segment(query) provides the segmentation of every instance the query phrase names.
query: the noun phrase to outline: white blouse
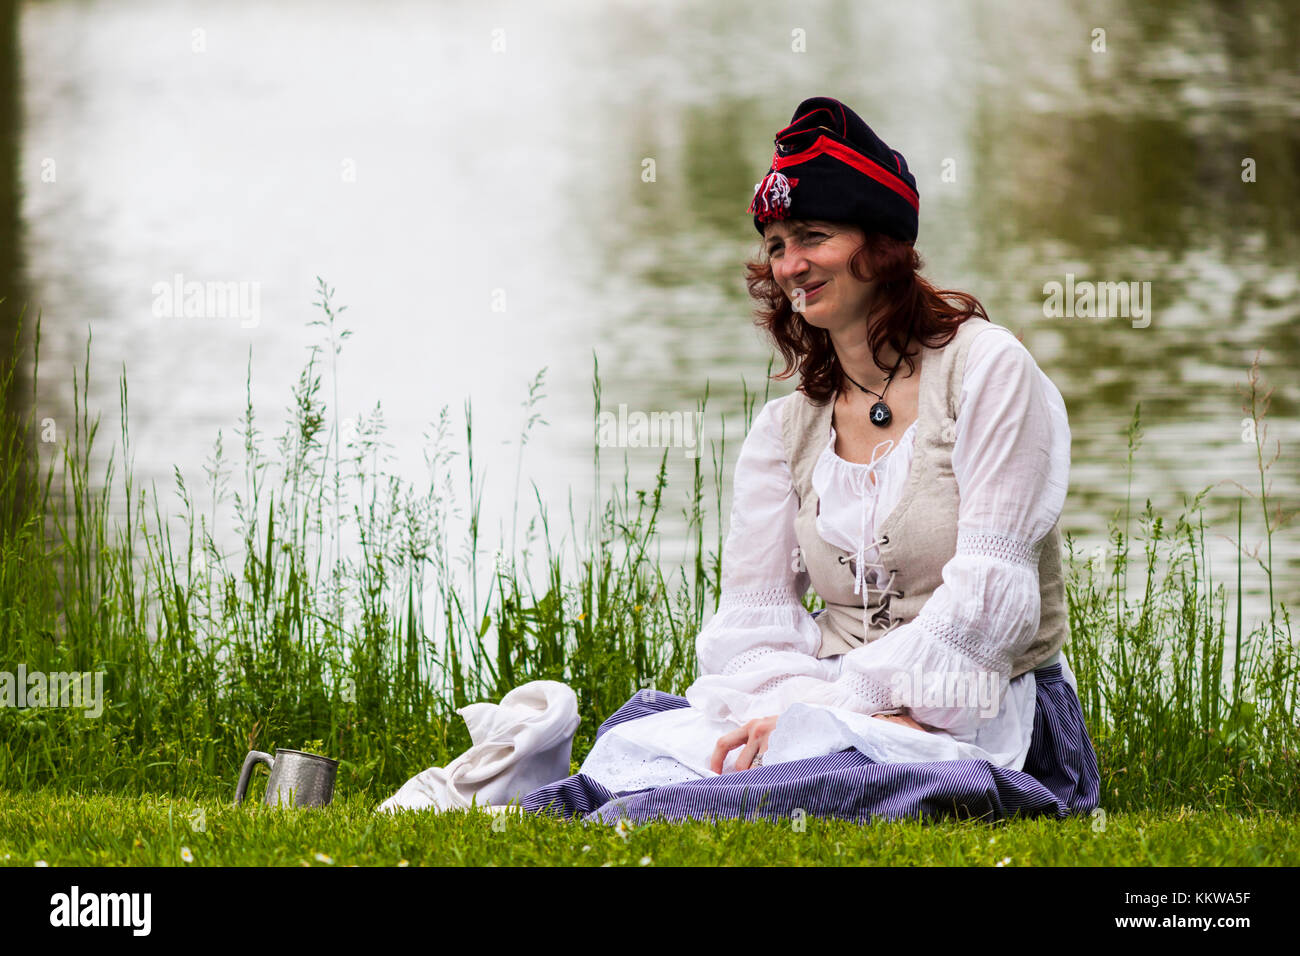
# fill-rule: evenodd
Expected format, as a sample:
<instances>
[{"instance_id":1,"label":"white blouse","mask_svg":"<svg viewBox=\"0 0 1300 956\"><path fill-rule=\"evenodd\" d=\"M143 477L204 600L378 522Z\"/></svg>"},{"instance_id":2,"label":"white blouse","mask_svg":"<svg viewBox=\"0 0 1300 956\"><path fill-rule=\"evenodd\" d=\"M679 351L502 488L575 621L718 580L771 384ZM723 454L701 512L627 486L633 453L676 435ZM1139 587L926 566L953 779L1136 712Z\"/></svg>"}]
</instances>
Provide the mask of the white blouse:
<instances>
[{"instance_id":1,"label":"white blouse","mask_svg":"<svg viewBox=\"0 0 1300 956\"><path fill-rule=\"evenodd\" d=\"M1068 485L1071 440L1064 400L1025 347L1010 334L988 331L974 338L968 354L951 460L960 495L957 548L938 586L917 617L847 654L817 659L821 630L800 601L812 582L798 559L794 522L799 506L784 448L781 425L788 395L765 403L744 441L735 471L730 527L724 548L720 608L696 636L701 675L685 694L692 707L627 722L602 735L582 769L615 790L711 774L705 747L720 734L758 717L780 715L763 762L768 764L854 746L880 762L977 757L1020 770L1028 750L1036 701L1032 671L1009 681L1012 662L1037 633L1040 611L1038 559L1043 541L1061 515ZM858 592L869 572L877 589L886 586L874 532L899 500L910 470L916 432L915 422L898 441L878 444L868 465L848 462L836 455L833 426L811 476L821 502L816 528L826 541L857 554ZM869 716L901 710L928 729L924 731ZM637 764L659 767L650 777L635 771ZM966 688L960 700L953 700L953 685Z\"/></svg>"}]
</instances>

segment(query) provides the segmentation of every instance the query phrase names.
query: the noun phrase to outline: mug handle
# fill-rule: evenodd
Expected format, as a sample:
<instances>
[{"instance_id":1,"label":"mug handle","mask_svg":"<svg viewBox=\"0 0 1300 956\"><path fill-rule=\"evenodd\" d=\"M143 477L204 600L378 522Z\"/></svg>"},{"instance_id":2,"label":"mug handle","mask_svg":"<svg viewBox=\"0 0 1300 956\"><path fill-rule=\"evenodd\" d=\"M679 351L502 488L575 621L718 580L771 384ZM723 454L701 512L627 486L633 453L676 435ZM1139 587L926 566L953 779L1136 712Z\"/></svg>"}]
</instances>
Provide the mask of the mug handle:
<instances>
[{"instance_id":1,"label":"mug handle","mask_svg":"<svg viewBox=\"0 0 1300 956\"><path fill-rule=\"evenodd\" d=\"M248 753L241 769L235 796L234 805L239 805L244 799L254 766L258 763L265 763L269 768L273 768L274 759L269 753L253 750Z\"/></svg>"}]
</instances>

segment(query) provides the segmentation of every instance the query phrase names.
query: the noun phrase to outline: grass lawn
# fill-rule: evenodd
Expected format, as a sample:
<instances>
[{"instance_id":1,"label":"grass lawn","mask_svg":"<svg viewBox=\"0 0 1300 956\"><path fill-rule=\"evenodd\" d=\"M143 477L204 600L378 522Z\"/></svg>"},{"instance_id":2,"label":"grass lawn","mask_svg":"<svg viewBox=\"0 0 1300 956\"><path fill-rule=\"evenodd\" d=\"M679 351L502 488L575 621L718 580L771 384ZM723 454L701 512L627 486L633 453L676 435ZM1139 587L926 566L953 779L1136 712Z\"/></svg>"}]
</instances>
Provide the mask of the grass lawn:
<instances>
[{"instance_id":1,"label":"grass lawn","mask_svg":"<svg viewBox=\"0 0 1300 956\"><path fill-rule=\"evenodd\" d=\"M1122 812L1066 820L1032 819L994 823L971 821L855 823L808 818L802 833L791 823L734 820L631 825L623 837L614 826L563 821L531 815L498 817L480 812L375 814L369 796L343 797L324 810L284 810L251 803L235 808L226 801L0 791L0 865L19 866L186 866L599 865L878 866L1280 866L1300 863L1300 816L1269 814L1241 815L1226 811Z\"/></svg>"}]
</instances>

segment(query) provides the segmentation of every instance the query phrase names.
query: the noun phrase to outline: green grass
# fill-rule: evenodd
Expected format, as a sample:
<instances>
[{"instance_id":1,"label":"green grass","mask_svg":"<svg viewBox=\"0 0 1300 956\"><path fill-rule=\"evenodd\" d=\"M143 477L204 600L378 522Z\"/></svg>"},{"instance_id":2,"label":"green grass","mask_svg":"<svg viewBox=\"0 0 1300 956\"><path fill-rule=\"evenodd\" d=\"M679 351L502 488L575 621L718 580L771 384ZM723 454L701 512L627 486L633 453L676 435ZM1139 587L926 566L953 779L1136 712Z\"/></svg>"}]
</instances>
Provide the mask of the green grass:
<instances>
[{"instance_id":1,"label":"green grass","mask_svg":"<svg viewBox=\"0 0 1300 956\"><path fill-rule=\"evenodd\" d=\"M682 567L666 577L658 559L660 516L667 505L667 454L652 488L603 487L599 444L592 440L597 502L582 528L554 529L536 487L521 488L524 451L539 425L545 374L539 374L524 399L514 506L533 498L538 514L494 552L478 540L482 475L475 472L472 416L467 405L464 451L452 449L447 407L426 432L429 483L413 488L382 472L382 412L361 416L355 440L342 442L338 410L327 406L345 338L330 288L319 284L322 338L293 389L290 425L267 454L250 396L240 429L239 490L219 432L198 495L177 469L171 501L137 488L131 468L127 377L119 378L122 432L103 475L92 475L92 451L104 444L89 410L90 341L82 374L73 376L74 415L51 425L32 410L58 406L39 394L39 318L25 377L14 375L27 344L19 340L1 384L6 412L0 425L0 670L104 671L107 708L97 720L66 708L0 708L0 797L7 806L61 794L139 796L142 821L163 801L228 801L246 750L285 747L325 753L341 760L337 791L349 807L373 806L420 769L449 762L470 744L456 708L539 678L563 680L576 690L582 722L574 742L575 763L589 751L598 724L643 686L680 694L695 678L694 638L720 595L723 485L732 472L725 444L714 445L710 475L698 456L681 498L691 543ZM1066 649L1079 681L1083 710L1098 752L1106 813L1156 825L1184 808L1244 815L1300 813L1297 649L1287 607L1273 594L1272 538L1285 524L1265 484L1267 398L1254 366L1243 408L1257 426L1260 490L1239 495L1240 513L1262 514L1267 545L1255 559L1242 544L1234 593L1208 576L1205 535L1227 531L1203 524L1204 489L1169 521L1147 508L1112 517L1108 552L1096 561L1067 538L1066 583L1072 638ZM1245 561L1257 561L1269 577L1269 619L1246 623L1237 597ZM221 503L232 503L240 547L222 554L212 538ZM469 536L458 546L449 539L449 521L468 506ZM538 583L522 571L530 554L545 558L546 577ZM356 559L335 556L344 531L362 542ZM1129 429L1129 465L1140 444L1140 406ZM744 434L761 398L744 394ZM601 411L599 367L592 379L595 416ZM430 615L418 600L427 590L437 596ZM396 824L376 823L374 832L406 833ZM15 381L30 382L31 396L18 396ZM433 821L418 827L477 826Z\"/></svg>"},{"instance_id":2,"label":"green grass","mask_svg":"<svg viewBox=\"0 0 1300 956\"><path fill-rule=\"evenodd\" d=\"M159 796L17 794L0 791L0 865L30 866L41 860L50 866L296 866L491 865L632 866L779 865L968 866L1018 866L1293 866L1300 857L1300 818L1264 813L1243 816L1220 810L1143 811L1064 820L1030 819L988 824L975 821L880 821L867 825L808 817L801 832L790 823L736 820L664 822L630 826L623 835L613 827L528 815L501 819L482 812L372 814L372 803L355 795L342 797L323 810L292 810L249 804L236 808L221 800L188 801Z\"/></svg>"}]
</instances>

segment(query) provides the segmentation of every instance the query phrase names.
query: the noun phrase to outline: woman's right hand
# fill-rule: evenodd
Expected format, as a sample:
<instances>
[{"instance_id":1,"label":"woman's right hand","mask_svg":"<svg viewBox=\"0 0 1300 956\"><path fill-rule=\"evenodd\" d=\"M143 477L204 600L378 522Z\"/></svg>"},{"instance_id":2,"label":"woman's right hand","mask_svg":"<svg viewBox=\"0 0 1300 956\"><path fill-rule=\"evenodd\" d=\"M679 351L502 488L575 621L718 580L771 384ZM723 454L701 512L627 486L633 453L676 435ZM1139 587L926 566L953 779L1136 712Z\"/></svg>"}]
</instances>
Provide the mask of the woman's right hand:
<instances>
[{"instance_id":1,"label":"woman's right hand","mask_svg":"<svg viewBox=\"0 0 1300 956\"><path fill-rule=\"evenodd\" d=\"M906 715L900 714L876 714L872 717L888 720L906 725L922 731L926 733L926 729L911 718Z\"/></svg>"}]
</instances>

